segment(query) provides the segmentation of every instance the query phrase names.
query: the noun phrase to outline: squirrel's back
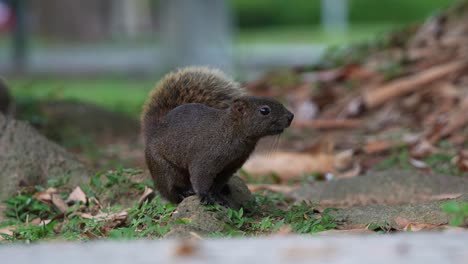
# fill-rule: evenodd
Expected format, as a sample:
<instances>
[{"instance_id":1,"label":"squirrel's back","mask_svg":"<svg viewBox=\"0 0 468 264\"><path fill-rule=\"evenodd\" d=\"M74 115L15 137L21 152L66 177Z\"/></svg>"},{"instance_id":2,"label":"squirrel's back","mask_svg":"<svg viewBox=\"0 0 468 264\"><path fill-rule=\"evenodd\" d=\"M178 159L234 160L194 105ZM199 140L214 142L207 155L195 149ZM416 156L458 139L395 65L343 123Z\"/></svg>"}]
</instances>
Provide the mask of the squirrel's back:
<instances>
[{"instance_id":1,"label":"squirrel's back","mask_svg":"<svg viewBox=\"0 0 468 264\"><path fill-rule=\"evenodd\" d=\"M160 120L163 117L171 110L181 105L189 103L197 103L204 104L213 108L222 109L228 108L233 100L242 96L243 92L238 84L225 76L221 71L204 67L187 67L166 75L151 93L144 107L142 114L142 128L145 138L152 134L152 130Z\"/></svg>"}]
</instances>

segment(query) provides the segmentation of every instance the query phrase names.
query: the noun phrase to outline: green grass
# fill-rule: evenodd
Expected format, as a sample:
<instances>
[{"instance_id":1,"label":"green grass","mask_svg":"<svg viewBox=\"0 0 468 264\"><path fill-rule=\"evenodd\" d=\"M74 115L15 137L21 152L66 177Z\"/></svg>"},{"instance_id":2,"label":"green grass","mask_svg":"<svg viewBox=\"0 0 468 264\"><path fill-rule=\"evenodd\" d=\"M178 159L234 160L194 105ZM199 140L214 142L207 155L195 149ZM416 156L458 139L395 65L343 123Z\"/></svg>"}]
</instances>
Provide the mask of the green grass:
<instances>
[{"instance_id":1,"label":"green grass","mask_svg":"<svg viewBox=\"0 0 468 264\"><path fill-rule=\"evenodd\" d=\"M449 201L442 204L441 207L444 212L451 216L450 223L450 225L455 226L462 226L466 225L468 218L468 203L464 202L465 203L459 203L455 201Z\"/></svg>"},{"instance_id":2,"label":"green grass","mask_svg":"<svg viewBox=\"0 0 468 264\"><path fill-rule=\"evenodd\" d=\"M140 204L136 202L146 186L151 187L151 182L143 181L136 181L131 177L140 175L141 171L130 169L119 169L103 173L99 173L92 177L89 183L80 186L85 193L88 199L86 203L80 202L70 205L66 211L62 213L53 205L36 199L35 193L47 191L49 187L54 187L62 199L66 199L72 188L65 186L67 178L47 182L47 186L37 186L23 189L5 201L5 215L8 219L0 224L0 228L7 227L13 227L13 234L0 234L3 239L10 242L31 242L45 240L73 240L157 238L162 237L169 232L171 226L175 224L190 224L190 220L178 219L173 219L172 214L177 209L175 205L164 202L157 196L152 200ZM246 205L247 211L228 209L218 206L205 206L206 211L211 211L225 221L225 226L222 232L214 232L211 236L229 237L234 236L251 236L271 234L276 232L283 227L287 227L292 232L300 234L313 234L318 232L335 228L337 223L329 213L332 209L328 209L321 213L315 210L315 204L307 203L294 204L292 200L287 200L283 194L266 191L262 194L254 194L254 199L251 204ZM132 203L127 211L129 217L124 221L90 219L82 216L82 212L93 215L99 212L113 214L122 212L124 202L129 196ZM38 218L45 220L50 220L37 225L28 222Z\"/></svg>"},{"instance_id":3,"label":"green grass","mask_svg":"<svg viewBox=\"0 0 468 264\"><path fill-rule=\"evenodd\" d=\"M236 43L241 44L312 44L335 45L347 45L359 42L372 40L381 34L388 32L393 29L400 27L402 25L386 23L388 24L352 24L346 32L327 32L318 26L284 26L256 29L244 29L240 31L236 40Z\"/></svg>"},{"instance_id":4,"label":"green grass","mask_svg":"<svg viewBox=\"0 0 468 264\"><path fill-rule=\"evenodd\" d=\"M296 0L292 1L276 0L231 0L232 5L237 24L242 28L262 27L276 25L288 25L319 24L321 15L321 1L317 0ZM373 0L348 0L349 13L348 18L351 23L383 23L387 22L394 23L407 23L421 20L432 14L436 11L448 6L457 0L381 0L377 1Z\"/></svg>"},{"instance_id":5,"label":"green grass","mask_svg":"<svg viewBox=\"0 0 468 264\"><path fill-rule=\"evenodd\" d=\"M96 104L118 112L126 113L136 117L138 116L150 90L153 88L157 80L132 80L117 78L109 78L98 79L62 79L58 78L42 79L15 79L7 80L11 87L13 96L17 98L26 98L30 97L38 99L60 99L84 101Z\"/></svg>"},{"instance_id":6,"label":"green grass","mask_svg":"<svg viewBox=\"0 0 468 264\"><path fill-rule=\"evenodd\" d=\"M447 149L446 152L436 153L430 155L421 159L433 172L445 175L449 175L462 176L466 174L459 170L457 166L451 163L451 160L455 154L449 153ZM406 170L418 170L411 163L411 157L408 148L397 148L392 151L386 159L375 165L375 169L380 170L389 170L395 168Z\"/></svg>"}]
</instances>

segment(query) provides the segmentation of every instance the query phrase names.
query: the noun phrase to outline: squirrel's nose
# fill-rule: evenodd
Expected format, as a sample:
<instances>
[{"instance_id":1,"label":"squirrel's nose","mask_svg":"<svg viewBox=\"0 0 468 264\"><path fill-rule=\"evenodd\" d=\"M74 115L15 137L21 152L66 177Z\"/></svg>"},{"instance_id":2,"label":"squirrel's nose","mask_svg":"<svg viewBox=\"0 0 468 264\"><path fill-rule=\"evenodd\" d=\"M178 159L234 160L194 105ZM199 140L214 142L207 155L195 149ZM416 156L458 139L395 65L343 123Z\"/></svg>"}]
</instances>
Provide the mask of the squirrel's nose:
<instances>
[{"instance_id":1,"label":"squirrel's nose","mask_svg":"<svg viewBox=\"0 0 468 264\"><path fill-rule=\"evenodd\" d=\"M294 114L290 112L289 113L287 117L289 125L290 125L292 121L294 118Z\"/></svg>"}]
</instances>

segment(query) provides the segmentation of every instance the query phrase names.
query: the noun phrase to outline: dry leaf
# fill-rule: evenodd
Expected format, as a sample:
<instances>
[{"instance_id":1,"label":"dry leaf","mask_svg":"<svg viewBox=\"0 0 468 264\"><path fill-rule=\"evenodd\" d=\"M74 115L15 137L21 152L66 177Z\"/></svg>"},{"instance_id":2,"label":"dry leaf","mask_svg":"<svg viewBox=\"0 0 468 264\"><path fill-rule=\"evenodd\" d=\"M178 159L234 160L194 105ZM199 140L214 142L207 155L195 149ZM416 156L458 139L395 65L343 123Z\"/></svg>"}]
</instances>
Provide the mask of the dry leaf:
<instances>
[{"instance_id":1,"label":"dry leaf","mask_svg":"<svg viewBox=\"0 0 468 264\"><path fill-rule=\"evenodd\" d=\"M68 204L72 204L78 202L82 202L83 204L87 204L87 197L83 190L78 186L73 189L73 190L69 195L65 202Z\"/></svg>"},{"instance_id":2,"label":"dry leaf","mask_svg":"<svg viewBox=\"0 0 468 264\"><path fill-rule=\"evenodd\" d=\"M145 186L145 188L144 192L140 197L138 201L138 203L140 206L146 201L153 199L155 196L153 189L149 188L150 187Z\"/></svg>"},{"instance_id":3,"label":"dry leaf","mask_svg":"<svg viewBox=\"0 0 468 264\"><path fill-rule=\"evenodd\" d=\"M424 230L430 230L434 229L441 228L441 225L437 225L428 223L418 223L412 222L406 218L398 217L394 220L397 225L396 229L406 231L412 231L414 232Z\"/></svg>"},{"instance_id":4,"label":"dry leaf","mask_svg":"<svg viewBox=\"0 0 468 264\"><path fill-rule=\"evenodd\" d=\"M274 235L285 236L294 234L294 232L291 226L286 224L284 225L282 225L276 232L271 235Z\"/></svg>"},{"instance_id":5,"label":"dry leaf","mask_svg":"<svg viewBox=\"0 0 468 264\"><path fill-rule=\"evenodd\" d=\"M293 191L297 189L300 186L295 185L295 186L284 185L278 184L249 184L248 187L251 192L257 192L266 190L275 192L288 193Z\"/></svg>"},{"instance_id":6,"label":"dry leaf","mask_svg":"<svg viewBox=\"0 0 468 264\"><path fill-rule=\"evenodd\" d=\"M124 221L128 218L128 214L127 210L123 210L123 211L116 213L111 213L111 214L100 212L98 214L94 215L92 215L88 213L78 213L78 216L85 219L92 219L98 221Z\"/></svg>"},{"instance_id":7,"label":"dry leaf","mask_svg":"<svg viewBox=\"0 0 468 264\"><path fill-rule=\"evenodd\" d=\"M425 163L425 162L421 160L413 159L411 158L409 161L411 165L415 167L415 168L422 169L426 169L430 167Z\"/></svg>"},{"instance_id":8,"label":"dry leaf","mask_svg":"<svg viewBox=\"0 0 468 264\"><path fill-rule=\"evenodd\" d=\"M68 209L69 208L68 206L58 194L52 194L52 203L58 208L61 213L65 213Z\"/></svg>"},{"instance_id":9,"label":"dry leaf","mask_svg":"<svg viewBox=\"0 0 468 264\"><path fill-rule=\"evenodd\" d=\"M13 226L5 226L7 227L0 228L0 241L6 240L5 239L3 235L2 237L2 234L8 236L13 236L14 234L15 227Z\"/></svg>"},{"instance_id":10,"label":"dry leaf","mask_svg":"<svg viewBox=\"0 0 468 264\"><path fill-rule=\"evenodd\" d=\"M39 225L42 221L42 219L38 217L39 218L34 218L33 220L29 221L27 221L28 226L29 224L32 225Z\"/></svg>"},{"instance_id":11,"label":"dry leaf","mask_svg":"<svg viewBox=\"0 0 468 264\"><path fill-rule=\"evenodd\" d=\"M439 229L443 226L439 225L432 224L426 223L409 223L402 229L405 231L409 231L414 232L431 230L435 229Z\"/></svg>"},{"instance_id":12,"label":"dry leaf","mask_svg":"<svg viewBox=\"0 0 468 264\"><path fill-rule=\"evenodd\" d=\"M380 140L382 141L372 141L367 143L363 148L364 152L367 154L375 154L383 152L390 150L396 144L390 141Z\"/></svg>"},{"instance_id":13,"label":"dry leaf","mask_svg":"<svg viewBox=\"0 0 468 264\"><path fill-rule=\"evenodd\" d=\"M33 197L38 200L47 204L50 204L52 201L52 195L50 193L44 192L38 192L34 194Z\"/></svg>"},{"instance_id":14,"label":"dry leaf","mask_svg":"<svg viewBox=\"0 0 468 264\"><path fill-rule=\"evenodd\" d=\"M468 150L461 150L454 159L453 161L461 172L467 172L468 170Z\"/></svg>"},{"instance_id":15,"label":"dry leaf","mask_svg":"<svg viewBox=\"0 0 468 264\"><path fill-rule=\"evenodd\" d=\"M410 156L417 159L420 159L428 156L435 152L435 148L433 146L429 141L425 140L421 140L421 141L411 148L410 152Z\"/></svg>"},{"instance_id":16,"label":"dry leaf","mask_svg":"<svg viewBox=\"0 0 468 264\"><path fill-rule=\"evenodd\" d=\"M342 172L349 170L353 168L355 164L355 160L354 151L352 150L346 150L336 154L334 158L334 167L337 171Z\"/></svg>"}]
</instances>

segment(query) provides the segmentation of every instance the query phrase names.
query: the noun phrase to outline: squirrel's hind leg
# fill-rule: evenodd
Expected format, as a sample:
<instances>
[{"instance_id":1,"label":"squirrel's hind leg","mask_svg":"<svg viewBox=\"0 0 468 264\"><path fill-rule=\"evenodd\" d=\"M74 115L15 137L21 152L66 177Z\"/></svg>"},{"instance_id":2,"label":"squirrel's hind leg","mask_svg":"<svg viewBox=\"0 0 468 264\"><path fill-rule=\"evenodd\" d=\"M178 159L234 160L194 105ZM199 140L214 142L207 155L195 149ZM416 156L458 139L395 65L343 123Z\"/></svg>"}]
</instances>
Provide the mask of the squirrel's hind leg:
<instances>
[{"instance_id":1,"label":"squirrel's hind leg","mask_svg":"<svg viewBox=\"0 0 468 264\"><path fill-rule=\"evenodd\" d=\"M228 206L227 201L217 192L213 192L214 180L217 174L204 170L207 168L201 167L191 167L190 170L190 180L192 184L193 189L198 197L203 204L209 205L218 204L222 206Z\"/></svg>"},{"instance_id":2,"label":"squirrel's hind leg","mask_svg":"<svg viewBox=\"0 0 468 264\"><path fill-rule=\"evenodd\" d=\"M155 187L159 194L170 202L176 204L180 203L183 199L195 193L192 189L188 174L182 172L176 168L171 164L164 159L158 155L154 153L150 153L146 152L146 156L147 164L151 174Z\"/></svg>"}]
</instances>

